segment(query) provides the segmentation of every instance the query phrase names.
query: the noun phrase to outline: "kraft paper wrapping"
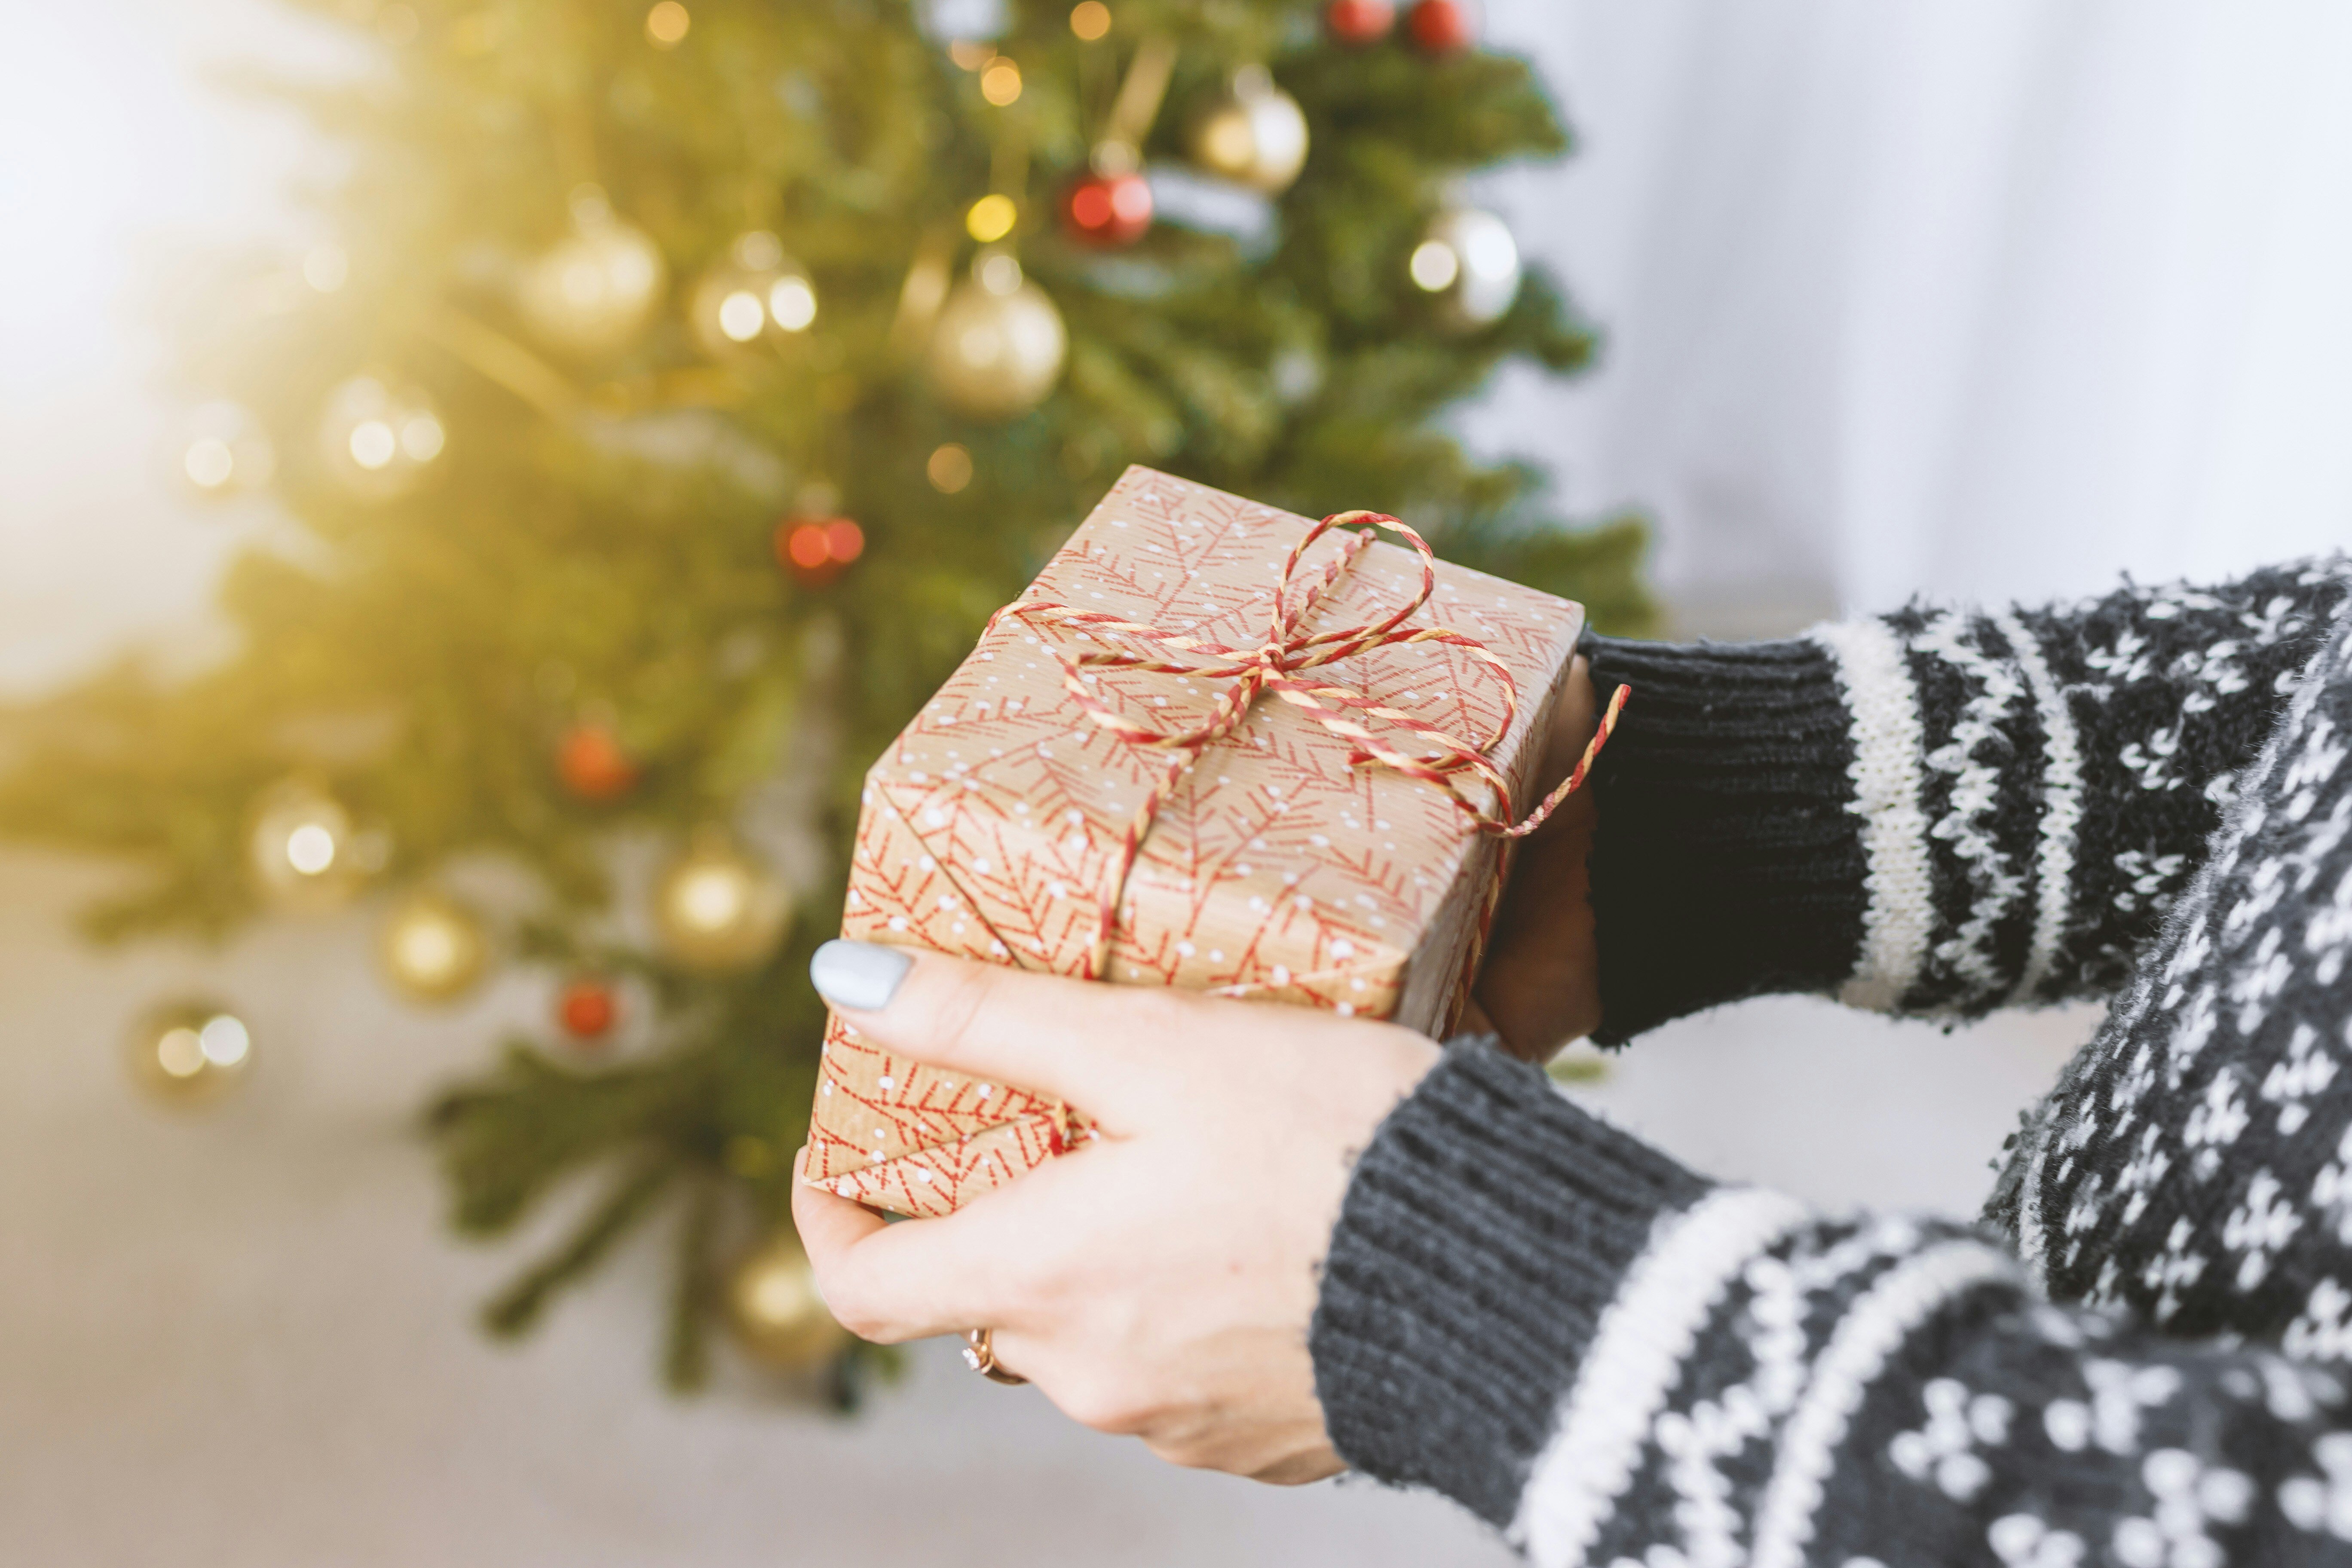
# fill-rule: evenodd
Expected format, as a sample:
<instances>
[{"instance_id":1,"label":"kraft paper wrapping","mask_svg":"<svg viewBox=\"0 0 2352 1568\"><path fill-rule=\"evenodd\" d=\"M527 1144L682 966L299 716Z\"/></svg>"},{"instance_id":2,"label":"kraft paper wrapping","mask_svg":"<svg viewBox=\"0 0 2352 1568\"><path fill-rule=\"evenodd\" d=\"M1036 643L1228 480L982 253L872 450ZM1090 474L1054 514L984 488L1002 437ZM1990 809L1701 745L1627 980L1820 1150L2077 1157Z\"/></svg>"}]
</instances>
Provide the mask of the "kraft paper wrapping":
<instances>
[{"instance_id":1,"label":"kraft paper wrapping","mask_svg":"<svg viewBox=\"0 0 2352 1568\"><path fill-rule=\"evenodd\" d=\"M1441 784L1350 761L1354 747L1290 703L1261 697L1240 727L1197 755L1153 818L1125 880L1103 977L1388 1018L1437 1036L1461 1006L1502 876L1504 840L1478 831ZM1116 884L1136 807L1168 771L1170 753L1135 746L1096 723L1069 695L1049 644L1085 648L1092 639L1004 616L867 774L842 935L1069 975L1088 973L1105 888ZM1083 1116L1050 1099L885 1056L835 1017L828 1022L805 1179L860 1202L913 1216L948 1213L1089 1136ZM1052 600L1237 647L1264 641L1278 575L1309 521L1149 469L1129 468L1019 601ZM1517 715L1487 755L1524 806L1548 720L1583 622L1580 605L1444 563L1433 597L1405 626L1444 626L1474 637L1517 679ZM1465 740L1489 734L1507 710L1499 685L1467 649L1427 642L1368 650L1315 672ZM1411 550L1379 542L1365 549L1314 609L1309 629L1381 620L1419 591L1422 566ZM1193 676L1102 671L1087 689L1124 713L1164 729L1206 715L1217 683ZM1302 563L1319 571L1341 548L1327 534Z\"/></svg>"}]
</instances>

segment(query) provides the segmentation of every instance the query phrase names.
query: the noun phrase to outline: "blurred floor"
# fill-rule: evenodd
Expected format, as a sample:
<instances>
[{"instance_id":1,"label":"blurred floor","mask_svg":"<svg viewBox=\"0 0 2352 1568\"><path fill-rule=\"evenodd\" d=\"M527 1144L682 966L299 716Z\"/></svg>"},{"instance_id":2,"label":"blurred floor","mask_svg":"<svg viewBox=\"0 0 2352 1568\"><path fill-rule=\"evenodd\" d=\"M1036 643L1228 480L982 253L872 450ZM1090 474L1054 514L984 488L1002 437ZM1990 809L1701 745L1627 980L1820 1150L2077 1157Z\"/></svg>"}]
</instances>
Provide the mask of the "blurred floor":
<instances>
[{"instance_id":1,"label":"blurred floor","mask_svg":"<svg viewBox=\"0 0 2352 1568\"><path fill-rule=\"evenodd\" d=\"M984 1384L933 1343L865 1418L844 1424L762 1402L740 1378L694 1404L662 1397L651 1372L661 1257L648 1245L557 1311L548 1331L516 1350L490 1346L468 1316L514 1256L458 1246L441 1233L433 1173L408 1120L429 1087L478 1062L487 1037L541 1016L545 998L520 981L449 1017L389 1002L365 967L362 914L262 931L221 956L158 948L110 959L72 944L61 917L97 883L89 869L18 853L0 868L0 1557L28 1568L173 1563L265 1568L644 1564L1034 1564L1042 1554L1086 1565L1503 1563L1508 1556L1450 1505L1342 1484L1286 1492L1160 1467L1138 1447L1071 1427L1035 1394ZM1777 1183L1818 1199L1969 1210L2012 1115L2091 1026L2084 1011L2010 1019L1947 1037L1796 1000L1735 1008L1644 1040L1591 1098L1708 1171ZM163 993L216 994L251 1019L263 1057L248 1094L206 1116L170 1117L134 1096L118 1065L126 1019Z\"/></svg>"}]
</instances>

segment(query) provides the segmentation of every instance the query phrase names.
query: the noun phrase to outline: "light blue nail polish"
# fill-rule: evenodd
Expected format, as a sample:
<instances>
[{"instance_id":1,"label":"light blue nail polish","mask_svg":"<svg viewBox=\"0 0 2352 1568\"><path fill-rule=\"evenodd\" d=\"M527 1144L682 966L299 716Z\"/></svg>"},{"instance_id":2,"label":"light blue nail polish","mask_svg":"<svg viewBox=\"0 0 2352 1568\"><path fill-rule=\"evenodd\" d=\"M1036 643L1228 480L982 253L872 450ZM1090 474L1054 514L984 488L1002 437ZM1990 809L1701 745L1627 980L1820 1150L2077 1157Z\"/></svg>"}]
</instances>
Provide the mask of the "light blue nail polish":
<instances>
[{"instance_id":1,"label":"light blue nail polish","mask_svg":"<svg viewBox=\"0 0 2352 1568\"><path fill-rule=\"evenodd\" d=\"M813 955L810 973L813 984L824 998L837 1007L864 1011L878 1010L888 1005L912 963L911 956L901 950L885 945L837 939L826 942Z\"/></svg>"}]
</instances>

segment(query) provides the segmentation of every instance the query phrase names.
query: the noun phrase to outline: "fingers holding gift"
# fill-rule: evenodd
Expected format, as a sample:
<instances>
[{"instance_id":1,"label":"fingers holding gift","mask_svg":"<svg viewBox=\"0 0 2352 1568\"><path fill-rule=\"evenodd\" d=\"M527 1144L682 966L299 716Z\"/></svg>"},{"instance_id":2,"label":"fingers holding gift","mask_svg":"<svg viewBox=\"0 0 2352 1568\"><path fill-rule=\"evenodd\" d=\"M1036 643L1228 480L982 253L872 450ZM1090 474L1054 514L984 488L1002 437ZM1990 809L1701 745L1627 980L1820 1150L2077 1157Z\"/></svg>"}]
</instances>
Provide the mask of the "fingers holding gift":
<instances>
[{"instance_id":1,"label":"fingers holding gift","mask_svg":"<svg viewBox=\"0 0 2352 1568\"><path fill-rule=\"evenodd\" d=\"M862 1205L800 1182L793 1191L793 1216L829 1312L851 1332L872 1342L892 1344L997 1322L1013 1293L1002 1288L1002 1267L990 1248L989 1226L972 1225L970 1214L912 1225L890 1225Z\"/></svg>"},{"instance_id":2,"label":"fingers holding gift","mask_svg":"<svg viewBox=\"0 0 2352 1568\"><path fill-rule=\"evenodd\" d=\"M815 988L855 1026L860 1037L889 1053L975 1078L1009 1083L1078 1104L1116 1131L1154 1102L1154 1046L1185 1032L1174 1016L1200 1005L1194 999L1168 993L1121 992L1104 985L872 943L834 940L819 949L810 969Z\"/></svg>"}]
</instances>

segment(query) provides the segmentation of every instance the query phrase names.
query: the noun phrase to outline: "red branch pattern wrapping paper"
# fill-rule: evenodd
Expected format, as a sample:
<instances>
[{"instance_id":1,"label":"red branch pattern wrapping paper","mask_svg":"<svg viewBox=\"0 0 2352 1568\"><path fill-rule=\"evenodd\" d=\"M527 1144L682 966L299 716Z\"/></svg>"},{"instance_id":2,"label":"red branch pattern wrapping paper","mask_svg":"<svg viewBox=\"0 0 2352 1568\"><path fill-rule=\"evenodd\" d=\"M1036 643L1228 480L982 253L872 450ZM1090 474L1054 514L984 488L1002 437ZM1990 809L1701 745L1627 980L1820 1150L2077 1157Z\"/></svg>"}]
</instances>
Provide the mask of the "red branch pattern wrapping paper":
<instances>
[{"instance_id":1,"label":"red branch pattern wrapping paper","mask_svg":"<svg viewBox=\"0 0 2352 1568\"><path fill-rule=\"evenodd\" d=\"M1104 978L1310 1005L1442 1033L1461 1005L1502 878L1506 841L1478 832L1442 785L1351 762L1352 746L1288 703L1261 700L1240 727L1200 753L1160 810L1124 882ZM1045 637L1086 638L1003 616L867 774L842 934L1067 975L1087 973L1103 889L1119 874L1129 818L1167 767L1167 753L1129 745L1082 713ZM881 1053L834 1016L827 1029L804 1179L860 1202L913 1216L947 1214L1091 1135L1082 1113L1012 1086L977 1082ZM1284 561L1309 521L1139 467L1124 475L1025 594L1238 646L1261 641ZM1575 604L1443 563L1433 596L1406 625L1445 626L1476 638L1517 680L1518 714L1489 757L1523 803L1583 616ZM1320 675L1456 736L1484 736L1506 711L1500 686L1461 647L1430 642L1376 648L1328 667ZM1363 551L1315 611L1318 626L1381 619L1419 591L1422 566L1408 550L1377 542ZM1205 679L1110 669L1089 681L1097 697L1158 727L1206 711L1215 694ZM1303 563L1318 571L1342 544L1326 534Z\"/></svg>"}]
</instances>

